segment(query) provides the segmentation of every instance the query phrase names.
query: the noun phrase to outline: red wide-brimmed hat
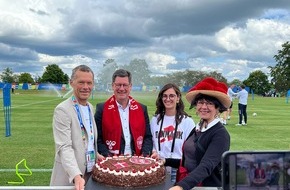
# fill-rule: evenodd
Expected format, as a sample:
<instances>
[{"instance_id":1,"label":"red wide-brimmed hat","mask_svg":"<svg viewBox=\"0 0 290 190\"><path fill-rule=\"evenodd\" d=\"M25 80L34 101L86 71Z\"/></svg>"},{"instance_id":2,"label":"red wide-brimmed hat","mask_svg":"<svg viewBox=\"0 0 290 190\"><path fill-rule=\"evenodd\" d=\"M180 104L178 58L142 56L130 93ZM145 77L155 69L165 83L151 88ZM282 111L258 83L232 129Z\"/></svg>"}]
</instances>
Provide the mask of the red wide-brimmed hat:
<instances>
[{"instance_id":1,"label":"red wide-brimmed hat","mask_svg":"<svg viewBox=\"0 0 290 190\"><path fill-rule=\"evenodd\" d=\"M186 96L187 101L190 103L195 99L197 94L202 94L214 97L220 101L220 102L225 108L229 108L231 104L231 101L227 93L228 88L226 84L222 82L220 82L215 79L211 77L208 77L199 82L189 90Z\"/></svg>"}]
</instances>

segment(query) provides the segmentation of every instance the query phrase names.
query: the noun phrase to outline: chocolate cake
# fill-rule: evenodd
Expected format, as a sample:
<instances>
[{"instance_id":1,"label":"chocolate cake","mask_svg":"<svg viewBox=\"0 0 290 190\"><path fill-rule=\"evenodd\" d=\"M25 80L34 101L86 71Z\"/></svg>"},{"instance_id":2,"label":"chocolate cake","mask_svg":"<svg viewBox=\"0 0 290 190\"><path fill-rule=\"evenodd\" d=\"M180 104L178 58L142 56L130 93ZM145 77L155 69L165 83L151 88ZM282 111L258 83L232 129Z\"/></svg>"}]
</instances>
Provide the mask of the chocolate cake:
<instances>
[{"instance_id":1,"label":"chocolate cake","mask_svg":"<svg viewBox=\"0 0 290 190\"><path fill-rule=\"evenodd\" d=\"M158 184L164 182L166 173L164 165L161 162L149 157L133 156L115 156L111 157L108 157L103 160L96 163L93 169L92 174L92 179L96 181L110 186L121 187L146 187Z\"/></svg>"}]
</instances>

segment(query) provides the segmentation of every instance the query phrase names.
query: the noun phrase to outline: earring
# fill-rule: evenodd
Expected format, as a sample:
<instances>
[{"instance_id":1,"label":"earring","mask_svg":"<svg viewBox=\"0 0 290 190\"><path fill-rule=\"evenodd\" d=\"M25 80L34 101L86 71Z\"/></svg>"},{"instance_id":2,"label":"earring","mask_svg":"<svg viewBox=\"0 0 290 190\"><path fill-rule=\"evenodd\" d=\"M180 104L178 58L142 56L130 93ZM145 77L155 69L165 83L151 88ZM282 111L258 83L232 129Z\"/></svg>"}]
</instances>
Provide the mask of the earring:
<instances>
[{"instance_id":1,"label":"earring","mask_svg":"<svg viewBox=\"0 0 290 190\"><path fill-rule=\"evenodd\" d=\"M218 118L219 117L219 113L216 113L215 116L215 118Z\"/></svg>"}]
</instances>

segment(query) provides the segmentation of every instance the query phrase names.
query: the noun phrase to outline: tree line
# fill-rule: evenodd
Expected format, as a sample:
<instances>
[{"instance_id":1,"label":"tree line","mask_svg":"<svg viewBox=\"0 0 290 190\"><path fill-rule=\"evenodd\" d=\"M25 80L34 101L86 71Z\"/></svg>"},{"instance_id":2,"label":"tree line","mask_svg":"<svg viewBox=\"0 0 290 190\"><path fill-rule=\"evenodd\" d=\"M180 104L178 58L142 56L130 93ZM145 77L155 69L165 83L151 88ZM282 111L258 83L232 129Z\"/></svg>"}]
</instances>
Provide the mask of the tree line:
<instances>
[{"instance_id":1,"label":"tree line","mask_svg":"<svg viewBox=\"0 0 290 190\"><path fill-rule=\"evenodd\" d=\"M250 88L254 93L262 95L272 89L283 94L290 89L290 43L288 41L282 45L282 50L279 50L277 55L274 55L274 59L278 63L274 66L269 66L271 79L269 80L268 75L259 70L251 72L246 80L242 81L235 79L232 81L228 81L222 74L215 71L213 72L208 72L193 70L178 71L162 76L153 76L145 59L133 59L129 64L125 65L119 66L114 59L107 59L103 65L101 71L96 72L95 78L97 85L105 87L111 84L112 79L111 79L113 72L117 69L121 68L131 71L133 78L133 85L143 85L162 86L167 83L170 82L174 83L180 86L192 86L204 78L210 76L229 85L234 84L238 85L244 84ZM22 73L18 75L14 74L11 68L6 68L0 75L3 82L14 83L29 83L33 84L38 83L57 83L68 84L69 80L69 76L63 72L59 66L55 64L51 64L46 67L42 76L33 79L30 73Z\"/></svg>"},{"instance_id":2,"label":"tree line","mask_svg":"<svg viewBox=\"0 0 290 190\"><path fill-rule=\"evenodd\" d=\"M63 72L61 68L59 68L59 66L55 64L51 64L46 67L42 77L36 76L38 77L33 78L31 74L27 72L26 72L19 74L14 74L12 69L8 67L8 68L3 69L5 70L0 74L0 78L2 82L11 83L28 83L32 84L41 83L45 83L64 84L68 84L69 78L69 76Z\"/></svg>"}]
</instances>

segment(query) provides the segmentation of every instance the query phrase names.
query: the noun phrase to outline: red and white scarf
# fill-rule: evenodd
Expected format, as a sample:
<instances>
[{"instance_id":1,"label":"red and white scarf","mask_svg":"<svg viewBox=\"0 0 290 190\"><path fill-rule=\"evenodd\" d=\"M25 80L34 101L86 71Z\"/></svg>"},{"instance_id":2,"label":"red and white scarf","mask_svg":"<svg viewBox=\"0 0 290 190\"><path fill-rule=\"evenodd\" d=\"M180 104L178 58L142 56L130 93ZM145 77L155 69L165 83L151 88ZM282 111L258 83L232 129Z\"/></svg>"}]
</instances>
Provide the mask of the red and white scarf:
<instances>
[{"instance_id":1,"label":"red and white scarf","mask_svg":"<svg viewBox=\"0 0 290 190\"><path fill-rule=\"evenodd\" d=\"M122 130L122 126L120 117L116 100L114 95L107 100L104 104L102 119L102 131L103 139L109 150L112 154L116 155L120 155L120 150ZM146 127L144 115L143 111L142 106L131 97L129 96L130 105L129 110L129 125L131 134L134 141L135 151L136 155L141 155L141 151L143 143Z\"/></svg>"}]
</instances>

